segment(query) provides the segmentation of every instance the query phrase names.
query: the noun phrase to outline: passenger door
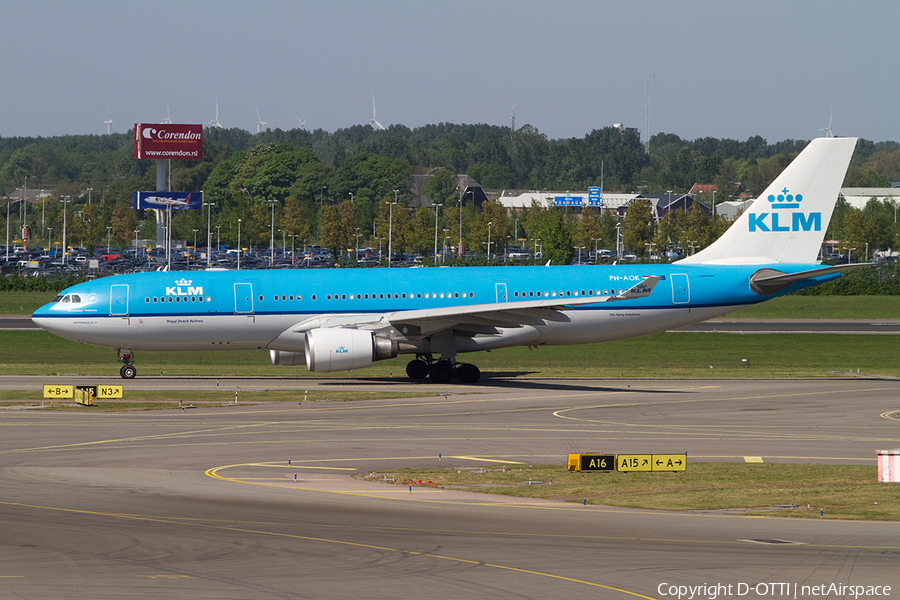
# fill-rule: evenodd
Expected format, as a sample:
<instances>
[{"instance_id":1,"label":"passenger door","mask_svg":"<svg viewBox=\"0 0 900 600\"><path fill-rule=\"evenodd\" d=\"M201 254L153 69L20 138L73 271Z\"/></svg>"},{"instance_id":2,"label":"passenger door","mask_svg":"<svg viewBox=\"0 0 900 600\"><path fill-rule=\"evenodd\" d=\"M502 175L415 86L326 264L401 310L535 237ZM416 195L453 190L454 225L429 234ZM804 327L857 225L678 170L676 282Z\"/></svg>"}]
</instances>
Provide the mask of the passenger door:
<instances>
[{"instance_id":1,"label":"passenger door","mask_svg":"<svg viewBox=\"0 0 900 600\"><path fill-rule=\"evenodd\" d=\"M248 314L253 312L253 297L252 284L248 283L234 283L235 307L235 312L241 314Z\"/></svg>"},{"instance_id":2,"label":"passenger door","mask_svg":"<svg viewBox=\"0 0 900 600\"><path fill-rule=\"evenodd\" d=\"M128 302L129 286L126 284L115 284L110 287L110 315L123 316L128 315Z\"/></svg>"}]
</instances>

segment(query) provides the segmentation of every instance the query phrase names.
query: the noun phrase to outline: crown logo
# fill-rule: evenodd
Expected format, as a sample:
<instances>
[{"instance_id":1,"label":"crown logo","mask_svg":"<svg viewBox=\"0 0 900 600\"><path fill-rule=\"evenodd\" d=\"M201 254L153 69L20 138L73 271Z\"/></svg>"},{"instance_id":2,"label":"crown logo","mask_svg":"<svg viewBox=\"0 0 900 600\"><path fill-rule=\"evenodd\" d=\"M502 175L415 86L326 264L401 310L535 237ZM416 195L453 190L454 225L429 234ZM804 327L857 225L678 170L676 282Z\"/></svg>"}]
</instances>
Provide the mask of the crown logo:
<instances>
[{"instance_id":1,"label":"crown logo","mask_svg":"<svg viewBox=\"0 0 900 600\"><path fill-rule=\"evenodd\" d=\"M770 194L767 199L770 202L773 209L792 209L800 207L800 203L803 199L802 195L800 194L793 195L788 193L788 189L785 187L780 194L776 195Z\"/></svg>"},{"instance_id":2,"label":"crown logo","mask_svg":"<svg viewBox=\"0 0 900 600\"><path fill-rule=\"evenodd\" d=\"M192 284L192 280L188 280L183 278L180 280L176 280L175 282L176 286L189 286Z\"/></svg>"}]
</instances>

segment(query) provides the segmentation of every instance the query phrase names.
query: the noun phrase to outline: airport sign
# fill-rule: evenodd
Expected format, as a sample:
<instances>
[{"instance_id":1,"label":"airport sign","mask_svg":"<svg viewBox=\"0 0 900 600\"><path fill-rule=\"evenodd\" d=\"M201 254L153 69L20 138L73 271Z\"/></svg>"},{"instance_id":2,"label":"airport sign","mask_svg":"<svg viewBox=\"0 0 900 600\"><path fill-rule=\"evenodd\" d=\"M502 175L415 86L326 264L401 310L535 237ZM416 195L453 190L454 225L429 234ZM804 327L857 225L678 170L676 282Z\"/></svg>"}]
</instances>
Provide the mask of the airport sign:
<instances>
[{"instance_id":1,"label":"airport sign","mask_svg":"<svg viewBox=\"0 0 900 600\"><path fill-rule=\"evenodd\" d=\"M686 470L686 466L687 458L686 454L654 454L652 457L652 471L682 471Z\"/></svg>"},{"instance_id":2,"label":"airport sign","mask_svg":"<svg viewBox=\"0 0 900 600\"><path fill-rule=\"evenodd\" d=\"M652 455L648 454L622 455L621 454L617 456L617 471L652 471Z\"/></svg>"},{"instance_id":3,"label":"airport sign","mask_svg":"<svg viewBox=\"0 0 900 600\"><path fill-rule=\"evenodd\" d=\"M135 124L134 135L134 156L138 159L202 159L202 124L157 124Z\"/></svg>"},{"instance_id":4,"label":"airport sign","mask_svg":"<svg viewBox=\"0 0 900 600\"><path fill-rule=\"evenodd\" d=\"M135 209L165 209L167 208L181 210L185 209L194 210L201 210L203 201L201 192L164 192L160 191L150 192L145 191L143 192L134 192L134 205Z\"/></svg>"},{"instance_id":5,"label":"airport sign","mask_svg":"<svg viewBox=\"0 0 900 600\"><path fill-rule=\"evenodd\" d=\"M580 471L614 471L616 467L615 455L595 454L569 454L569 470Z\"/></svg>"},{"instance_id":6,"label":"airport sign","mask_svg":"<svg viewBox=\"0 0 900 600\"><path fill-rule=\"evenodd\" d=\"M51 399L70 399L74 397L74 385L61 385L51 384L53 385L44 384L43 389L43 397Z\"/></svg>"}]
</instances>

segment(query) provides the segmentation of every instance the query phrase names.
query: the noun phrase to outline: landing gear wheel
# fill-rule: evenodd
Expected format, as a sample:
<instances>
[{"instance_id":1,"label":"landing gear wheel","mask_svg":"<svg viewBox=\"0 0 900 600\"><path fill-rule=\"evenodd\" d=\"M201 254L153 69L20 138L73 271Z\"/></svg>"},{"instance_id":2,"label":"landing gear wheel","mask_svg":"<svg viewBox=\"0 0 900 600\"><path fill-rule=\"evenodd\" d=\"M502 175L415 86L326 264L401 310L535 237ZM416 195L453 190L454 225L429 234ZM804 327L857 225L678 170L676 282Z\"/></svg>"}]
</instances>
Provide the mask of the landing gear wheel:
<instances>
[{"instance_id":1,"label":"landing gear wheel","mask_svg":"<svg viewBox=\"0 0 900 600\"><path fill-rule=\"evenodd\" d=\"M120 370L120 374L123 379L131 379L135 378L136 374L136 369L133 365L127 364L122 366Z\"/></svg>"},{"instance_id":2,"label":"landing gear wheel","mask_svg":"<svg viewBox=\"0 0 900 600\"><path fill-rule=\"evenodd\" d=\"M423 360L416 359L409 362L406 367L406 372L409 378L415 380L421 380L427 378L429 374L429 364Z\"/></svg>"},{"instance_id":3,"label":"landing gear wheel","mask_svg":"<svg viewBox=\"0 0 900 600\"><path fill-rule=\"evenodd\" d=\"M457 366L456 373L458 379L463 383L469 384L476 383L480 377L480 371L477 366L470 364L461 364Z\"/></svg>"},{"instance_id":4,"label":"landing gear wheel","mask_svg":"<svg viewBox=\"0 0 900 600\"><path fill-rule=\"evenodd\" d=\"M433 383L443 384L449 382L453 375L453 369L449 362L444 361L440 361L433 364L430 371L430 378Z\"/></svg>"}]
</instances>

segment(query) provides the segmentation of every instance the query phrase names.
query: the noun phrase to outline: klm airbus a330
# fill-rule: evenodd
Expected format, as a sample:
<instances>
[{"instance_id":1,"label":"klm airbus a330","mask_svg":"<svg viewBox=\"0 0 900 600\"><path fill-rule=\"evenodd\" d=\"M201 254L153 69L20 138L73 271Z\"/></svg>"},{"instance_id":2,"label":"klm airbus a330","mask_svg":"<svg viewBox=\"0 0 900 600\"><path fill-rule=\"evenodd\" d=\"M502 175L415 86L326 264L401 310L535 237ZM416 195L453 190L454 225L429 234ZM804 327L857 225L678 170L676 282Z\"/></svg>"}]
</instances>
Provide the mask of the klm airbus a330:
<instances>
[{"instance_id":1,"label":"klm airbus a330","mask_svg":"<svg viewBox=\"0 0 900 600\"><path fill-rule=\"evenodd\" d=\"M515 346L583 344L640 336L706 320L790 292L840 277L841 267L821 267L815 261L856 143L856 138L823 138L812 141L720 239L694 255L669 265L633 265L247 271L166 272L119 275L72 286L32 315L33 321L46 330L70 340L118 349L122 378L135 377L134 351L237 349L267 349L275 365L306 365L311 372L330 372L366 368L376 361L404 354L416 355L406 368L410 378L444 383L454 378L469 384L481 377L477 366L456 360L459 354Z\"/></svg>"}]
</instances>

